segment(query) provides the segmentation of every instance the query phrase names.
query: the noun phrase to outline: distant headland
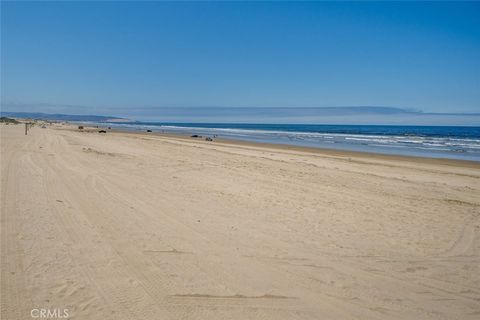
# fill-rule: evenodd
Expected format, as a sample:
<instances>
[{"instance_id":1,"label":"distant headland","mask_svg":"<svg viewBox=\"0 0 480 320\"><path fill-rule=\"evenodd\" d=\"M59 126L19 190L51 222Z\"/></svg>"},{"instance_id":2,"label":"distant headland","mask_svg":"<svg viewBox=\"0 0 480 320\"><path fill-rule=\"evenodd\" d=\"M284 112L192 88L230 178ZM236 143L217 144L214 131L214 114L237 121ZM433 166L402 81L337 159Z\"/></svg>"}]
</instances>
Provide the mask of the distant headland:
<instances>
[{"instance_id":1,"label":"distant headland","mask_svg":"<svg viewBox=\"0 0 480 320\"><path fill-rule=\"evenodd\" d=\"M1 112L1 116L4 117L23 118L43 120L62 121L87 121L100 122L123 123L134 123L138 121L126 118L110 116L88 115L78 115L56 114L39 113L23 112Z\"/></svg>"}]
</instances>

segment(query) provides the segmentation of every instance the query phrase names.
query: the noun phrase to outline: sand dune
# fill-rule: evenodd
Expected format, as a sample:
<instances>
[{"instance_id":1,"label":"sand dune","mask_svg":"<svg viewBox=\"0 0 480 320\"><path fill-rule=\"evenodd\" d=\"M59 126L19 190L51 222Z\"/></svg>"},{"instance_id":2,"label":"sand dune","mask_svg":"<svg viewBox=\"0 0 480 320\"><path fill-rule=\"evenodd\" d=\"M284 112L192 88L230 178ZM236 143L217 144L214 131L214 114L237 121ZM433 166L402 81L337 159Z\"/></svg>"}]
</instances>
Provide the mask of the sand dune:
<instances>
[{"instance_id":1,"label":"sand dune","mask_svg":"<svg viewBox=\"0 0 480 320\"><path fill-rule=\"evenodd\" d=\"M268 146L199 141L174 137L110 132L104 135L59 128L33 128L26 137L21 126L1 125L1 319L30 319L32 308L68 308L69 319L397 319L478 319L480 312L480 165L449 161L410 160L350 154L313 152Z\"/></svg>"}]
</instances>

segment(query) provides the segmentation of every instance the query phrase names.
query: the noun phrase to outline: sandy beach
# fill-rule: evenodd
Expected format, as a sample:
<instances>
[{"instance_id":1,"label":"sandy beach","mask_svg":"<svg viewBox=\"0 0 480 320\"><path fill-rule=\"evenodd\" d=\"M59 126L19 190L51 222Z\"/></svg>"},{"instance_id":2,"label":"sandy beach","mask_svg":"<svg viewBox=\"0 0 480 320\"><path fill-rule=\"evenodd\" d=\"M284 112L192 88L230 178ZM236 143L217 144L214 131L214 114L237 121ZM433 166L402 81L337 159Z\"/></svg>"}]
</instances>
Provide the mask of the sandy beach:
<instances>
[{"instance_id":1,"label":"sandy beach","mask_svg":"<svg viewBox=\"0 0 480 320\"><path fill-rule=\"evenodd\" d=\"M68 309L68 319L239 319L479 319L480 312L480 163L347 153L223 141L209 142L172 136L117 132L80 132L72 127L33 127L25 137L23 125L1 124L1 318L7 320L31 319L32 309Z\"/></svg>"}]
</instances>

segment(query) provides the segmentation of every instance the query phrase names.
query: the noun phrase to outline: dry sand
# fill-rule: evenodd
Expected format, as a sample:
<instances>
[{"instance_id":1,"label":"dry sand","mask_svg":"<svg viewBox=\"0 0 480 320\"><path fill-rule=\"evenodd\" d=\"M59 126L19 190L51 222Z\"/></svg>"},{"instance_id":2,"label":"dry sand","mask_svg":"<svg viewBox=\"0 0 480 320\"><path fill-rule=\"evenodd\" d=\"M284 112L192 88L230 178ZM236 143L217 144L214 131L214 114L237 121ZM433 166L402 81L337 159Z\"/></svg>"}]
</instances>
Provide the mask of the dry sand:
<instances>
[{"instance_id":1,"label":"dry sand","mask_svg":"<svg viewBox=\"0 0 480 320\"><path fill-rule=\"evenodd\" d=\"M456 161L439 161L323 152L268 146L201 141L163 136L109 132L105 135L58 128L33 128L26 137L21 126L1 125L1 315L4 320L31 319L32 308L68 308L69 319L355 319L480 319L480 164Z\"/></svg>"}]
</instances>

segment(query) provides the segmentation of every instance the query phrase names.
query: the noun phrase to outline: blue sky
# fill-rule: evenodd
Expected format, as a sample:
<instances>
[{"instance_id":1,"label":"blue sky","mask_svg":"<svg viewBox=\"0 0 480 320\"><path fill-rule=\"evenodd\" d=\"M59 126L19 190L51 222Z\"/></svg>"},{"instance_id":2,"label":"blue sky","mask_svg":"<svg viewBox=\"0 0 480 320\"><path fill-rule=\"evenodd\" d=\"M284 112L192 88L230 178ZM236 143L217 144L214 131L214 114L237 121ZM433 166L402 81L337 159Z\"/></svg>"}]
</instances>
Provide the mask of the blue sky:
<instances>
[{"instance_id":1,"label":"blue sky","mask_svg":"<svg viewBox=\"0 0 480 320\"><path fill-rule=\"evenodd\" d=\"M134 109L147 110L142 117L155 116L156 107L278 107L385 106L435 112L462 113L480 112L480 2L430 3L303 3L295 2L231 3L101 2L2 2L1 41L2 109L11 111L22 110L91 114L135 115Z\"/></svg>"}]
</instances>

